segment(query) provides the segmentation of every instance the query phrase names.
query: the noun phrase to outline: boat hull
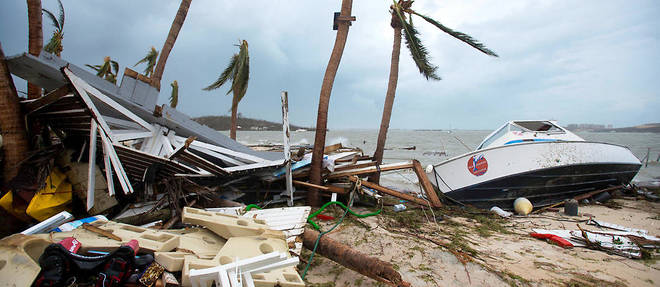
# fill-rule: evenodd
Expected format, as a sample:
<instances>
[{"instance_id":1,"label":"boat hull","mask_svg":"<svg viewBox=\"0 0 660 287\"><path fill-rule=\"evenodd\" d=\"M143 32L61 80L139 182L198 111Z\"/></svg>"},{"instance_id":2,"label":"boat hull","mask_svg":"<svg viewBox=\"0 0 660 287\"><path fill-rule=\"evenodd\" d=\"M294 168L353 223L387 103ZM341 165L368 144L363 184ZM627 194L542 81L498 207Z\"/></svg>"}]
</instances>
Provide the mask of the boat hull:
<instances>
[{"instance_id":1,"label":"boat hull","mask_svg":"<svg viewBox=\"0 0 660 287\"><path fill-rule=\"evenodd\" d=\"M629 183L639 170L641 163L626 147L604 143L586 142L539 142L537 143L516 144L481 150L463 155L434 166L434 170L429 173L429 178L436 187L452 199L481 208L496 206L511 210L513 201L519 197L527 197L536 207L551 204L580 194L614 185Z\"/></svg>"}]
</instances>

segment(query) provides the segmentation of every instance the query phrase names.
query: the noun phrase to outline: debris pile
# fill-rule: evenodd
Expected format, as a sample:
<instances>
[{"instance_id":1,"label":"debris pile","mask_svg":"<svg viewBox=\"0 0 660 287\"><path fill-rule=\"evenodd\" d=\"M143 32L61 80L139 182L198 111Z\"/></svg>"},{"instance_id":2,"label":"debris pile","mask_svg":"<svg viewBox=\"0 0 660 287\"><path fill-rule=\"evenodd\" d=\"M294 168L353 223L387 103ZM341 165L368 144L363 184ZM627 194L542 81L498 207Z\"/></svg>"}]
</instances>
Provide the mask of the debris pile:
<instances>
[{"instance_id":1,"label":"debris pile","mask_svg":"<svg viewBox=\"0 0 660 287\"><path fill-rule=\"evenodd\" d=\"M9 183L10 189L0 199L0 207L31 228L0 241L0 254L7 264L0 267L0 273L14 279L13 274L23 274L14 282L20 285L53 286L76 284L155 286L207 286L210 281L219 286L305 286L296 268L306 234L305 226L310 216L311 207L258 208L270 204L287 202L290 206L297 200L305 197L305 189L317 188L328 195L346 195L352 190L378 198L377 190L423 206L441 206L418 161L379 165L357 150L344 148L339 144L326 147L324 163L326 182L320 185L309 183L307 174L312 155L303 147L290 157L280 152L254 150L193 121L187 116L165 105L156 106L158 91L147 78L127 68L119 87L47 53L37 57L25 54L6 59L11 73L45 89L44 97L21 101L30 135L41 149L29 156L19 168L19 175ZM399 169L413 169L419 176L427 194L407 194L360 180L370 174ZM355 258L348 260L336 255L334 259L355 269L359 262L384 266L387 275L358 271L377 280L399 285L406 285L399 274L385 263L323 238L320 249L322 255L349 251ZM285 186L288 164L293 171L293 182L300 190Z\"/></svg>"}]
</instances>

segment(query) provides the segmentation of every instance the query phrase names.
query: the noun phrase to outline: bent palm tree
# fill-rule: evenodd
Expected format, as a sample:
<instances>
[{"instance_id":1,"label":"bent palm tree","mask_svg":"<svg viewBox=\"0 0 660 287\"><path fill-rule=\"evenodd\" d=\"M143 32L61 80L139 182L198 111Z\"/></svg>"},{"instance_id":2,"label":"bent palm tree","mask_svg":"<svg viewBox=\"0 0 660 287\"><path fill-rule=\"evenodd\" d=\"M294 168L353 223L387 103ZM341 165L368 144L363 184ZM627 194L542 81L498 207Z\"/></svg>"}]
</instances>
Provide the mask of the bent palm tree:
<instances>
[{"instance_id":1,"label":"bent palm tree","mask_svg":"<svg viewBox=\"0 0 660 287\"><path fill-rule=\"evenodd\" d=\"M43 49L48 52L57 55L59 58L63 49L62 41L63 39L63 28L65 19L65 15L63 6L60 0L58 0L59 8L59 17L56 18L54 14L46 9L41 10L49 17L52 22L55 29L51 38L47 45Z\"/></svg>"},{"instance_id":2,"label":"bent palm tree","mask_svg":"<svg viewBox=\"0 0 660 287\"><path fill-rule=\"evenodd\" d=\"M168 36L161 50L160 57L157 63L154 71L152 75L152 80L151 85L155 87L160 91L160 83L166 62L171 51L178 36L178 34L184 22L190 5L192 0L182 0L179 8L171 26Z\"/></svg>"},{"instance_id":3,"label":"bent palm tree","mask_svg":"<svg viewBox=\"0 0 660 287\"><path fill-rule=\"evenodd\" d=\"M171 84L172 90L170 98L170 107L175 108L178 104L178 83L175 79Z\"/></svg>"},{"instance_id":4,"label":"bent palm tree","mask_svg":"<svg viewBox=\"0 0 660 287\"><path fill-rule=\"evenodd\" d=\"M428 51L419 38L419 33L412 23L412 15L418 16L430 23L444 32L466 43L476 49L490 56L498 57L498 55L470 36L466 34L453 30L443 25L437 21L427 16L420 14L410 8L414 1L399 0L394 2L390 8L391 18L391 26L394 31L394 38L388 86L377 143L374 159L378 164L382 163L383 156L387 133L389 126L398 78L399 60L402 31L406 41L406 45L420 73L427 79L440 80L441 78L436 74L437 66L433 66L430 62L429 58ZM370 177L370 181L378 183L379 179L379 174L377 173Z\"/></svg>"},{"instance_id":5,"label":"bent palm tree","mask_svg":"<svg viewBox=\"0 0 660 287\"><path fill-rule=\"evenodd\" d=\"M86 64L87 67L91 68L97 72L96 75L112 83L116 84L117 76L119 65L116 61L112 60L108 55L104 59L104 63L99 65L92 65ZM113 72L114 69L114 74Z\"/></svg>"},{"instance_id":6,"label":"bent palm tree","mask_svg":"<svg viewBox=\"0 0 660 287\"><path fill-rule=\"evenodd\" d=\"M43 47L42 15L41 0L27 0L28 15L29 27L29 54L38 57ZM41 97L41 91L40 87L31 83L28 83L28 99L35 99Z\"/></svg>"},{"instance_id":7,"label":"bent palm tree","mask_svg":"<svg viewBox=\"0 0 660 287\"><path fill-rule=\"evenodd\" d=\"M231 80L231 86L227 94L233 93L232 103L231 112L232 110L231 119L230 137L235 140L236 138L237 116L237 108L238 104L242 99L247 91L249 79L249 64L248 41L242 40L239 44L239 53L232 56L228 65L216 81L202 90L208 91L216 89L220 87L229 80Z\"/></svg>"},{"instance_id":8,"label":"bent palm tree","mask_svg":"<svg viewBox=\"0 0 660 287\"><path fill-rule=\"evenodd\" d=\"M158 57L158 51L152 46L150 51L148 52L146 56L136 63L134 66L136 66L142 63L146 63L147 65L144 71L144 75L148 77L153 74L154 68L156 64L156 61Z\"/></svg>"},{"instance_id":9,"label":"bent palm tree","mask_svg":"<svg viewBox=\"0 0 660 287\"><path fill-rule=\"evenodd\" d=\"M330 97L334 82L346 43L350 25L350 21L338 21L337 33L334 46L326 69L321 88L319 102L315 132L315 139L309 176L312 184L321 184L321 176L327 126L327 121ZM318 190L314 189L310 189L307 196L307 205L320 206ZM342 0L340 16L346 18L350 17L352 8L352 0Z\"/></svg>"}]
</instances>

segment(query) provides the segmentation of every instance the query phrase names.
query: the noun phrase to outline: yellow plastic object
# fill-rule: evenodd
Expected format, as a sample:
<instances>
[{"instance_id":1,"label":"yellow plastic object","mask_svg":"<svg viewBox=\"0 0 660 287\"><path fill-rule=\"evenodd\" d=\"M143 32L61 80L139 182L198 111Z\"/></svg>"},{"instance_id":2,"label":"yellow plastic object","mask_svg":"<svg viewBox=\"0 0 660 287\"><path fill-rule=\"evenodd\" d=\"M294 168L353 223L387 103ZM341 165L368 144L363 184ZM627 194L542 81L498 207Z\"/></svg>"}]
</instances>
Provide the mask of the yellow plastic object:
<instances>
[{"instance_id":1,"label":"yellow plastic object","mask_svg":"<svg viewBox=\"0 0 660 287\"><path fill-rule=\"evenodd\" d=\"M14 206L13 201L13 192L9 190L0 200L0 206L15 217L25 222L30 222L33 220L26 214L24 206L23 207L19 206Z\"/></svg>"},{"instance_id":2,"label":"yellow plastic object","mask_svg":"<svg viewBox=\"0 0 660 287\"><path fill-rule=\"evenodd\" d=\"M45 187L35 194L26 210L27 214L39 221L43 221L60 212L68 209L67 206L72 200L72 185L67 180L67 176L57 168L53 168L53 169L49 176L46 178Z\"/></svg>"},{"instance_id":3,"label":"yellow plastic object","mask_svg":"<svg viewBox=\"0 0 660 287\"><path fill-rule=\"evenodd\" d=\"M514 201L514 209L518 214L523 215L527 215L533 210L533 206L531 202L526 198L522 197L518 198Z\"/></svg>"}]
</instances>

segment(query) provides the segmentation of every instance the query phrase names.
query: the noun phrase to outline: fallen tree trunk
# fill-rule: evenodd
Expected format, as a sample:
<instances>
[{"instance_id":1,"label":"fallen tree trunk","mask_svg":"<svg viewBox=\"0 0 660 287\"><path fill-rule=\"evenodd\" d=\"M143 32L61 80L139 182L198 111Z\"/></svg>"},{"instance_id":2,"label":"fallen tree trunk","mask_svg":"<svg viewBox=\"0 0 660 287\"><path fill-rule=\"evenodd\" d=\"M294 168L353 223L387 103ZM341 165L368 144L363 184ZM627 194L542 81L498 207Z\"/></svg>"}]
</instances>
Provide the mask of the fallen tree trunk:
<instances>
[{"instance_id":1,"label":"fallen tree trunk","mask_svg":"<svg viewBox=\"0 0 660 287\"><path fill-rule=\"evenodd\" d=\"M323 236L319 241L316 253L336 262L347 268L378 281L394 286L412 286L402 279L400 273L393 268L392 264L367 255L355 250L348 246L331 239L327 236ZM310 229L305 229L303 236L303 246L309 250L313 250L319 233Z\"/></svg>"}]
</instances>

